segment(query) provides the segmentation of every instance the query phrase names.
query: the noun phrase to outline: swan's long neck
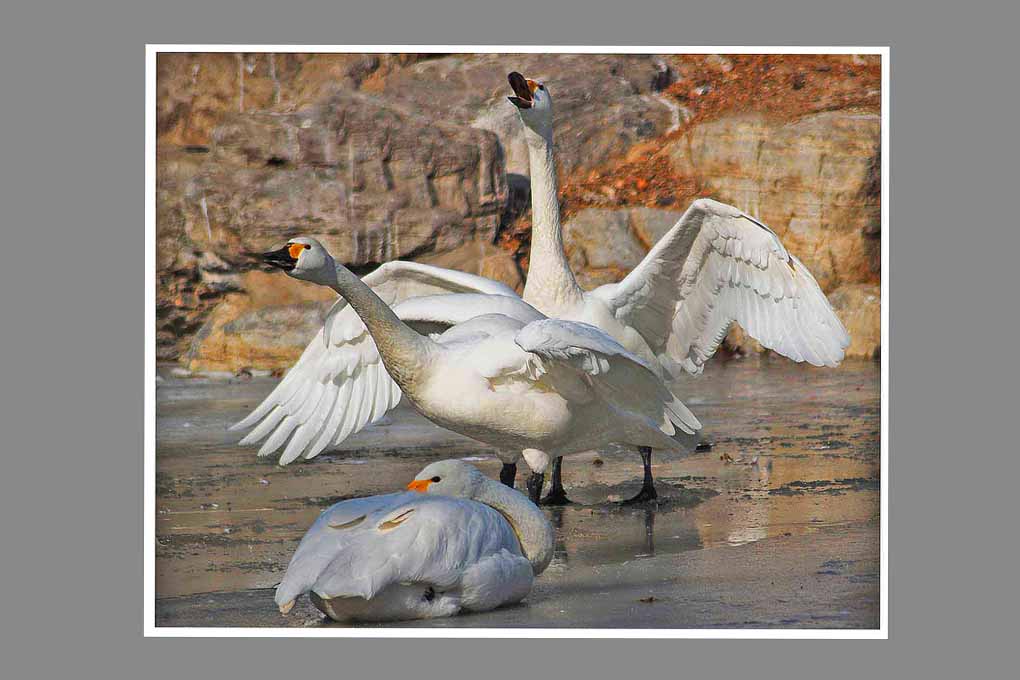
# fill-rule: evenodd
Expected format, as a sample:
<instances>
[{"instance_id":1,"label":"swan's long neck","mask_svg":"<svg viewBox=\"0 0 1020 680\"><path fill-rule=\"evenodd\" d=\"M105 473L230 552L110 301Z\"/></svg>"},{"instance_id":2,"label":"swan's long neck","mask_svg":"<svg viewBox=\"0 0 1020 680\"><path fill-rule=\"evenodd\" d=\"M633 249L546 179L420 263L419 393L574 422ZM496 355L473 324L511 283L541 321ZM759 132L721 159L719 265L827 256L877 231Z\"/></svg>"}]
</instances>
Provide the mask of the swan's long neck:
<instances>
[{"instance_id":1,"label":"swan's long neck","mask_svg":"<svg viewBox=\"0 0 1020 680\"><path fill-rule=\"evenodd\" d=\"M547 315L553 315L563 306L579 302L582 296L582 292L575 279L564 251L560 221L557 181L551 128L547 133L539 133L524 125L524 131L529 151L532 211L532 227L529 271L522 298Z\"/></svg>"},{"instance_id":2,"label":"swan's long neck","mask_svg":"<svg viewBox=\"0 0 1020 680\"><path fill-rule=\"evenodd\" d=\"M391 308L354 274L338 263L335 268L335 280L327 282L329 286L346 299L364 323L374 340L387 371L402 390L412 393L416 378L420 377L423 367L428 364L430 356L438 347L434 341L419 334L398 318Z\"/></svg>"},{"instance_id":3,"label":"swan's long neck","mask_svg":"<svg viewBox=\"0 0 1020 680\"><path fill-rule=\"evenodd\" d=\"M497 510L509 521L517 536L523 552L532 565L535 576L544 571L552 559L554 547L554 533L551 525L541 510L522 494L502 484L488 480L475 499Z\"/></svg>"}]
</instances>

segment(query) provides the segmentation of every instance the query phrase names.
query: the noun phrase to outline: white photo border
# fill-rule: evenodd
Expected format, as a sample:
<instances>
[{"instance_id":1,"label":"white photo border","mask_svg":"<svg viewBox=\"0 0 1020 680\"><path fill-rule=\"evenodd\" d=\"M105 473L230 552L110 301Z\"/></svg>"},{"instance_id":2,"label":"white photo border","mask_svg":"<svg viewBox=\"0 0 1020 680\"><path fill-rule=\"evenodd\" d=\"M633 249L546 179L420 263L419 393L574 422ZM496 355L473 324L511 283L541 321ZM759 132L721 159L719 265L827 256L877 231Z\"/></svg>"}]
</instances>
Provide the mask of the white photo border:
<instances>
[{"instance_id":1,"label":"white photo border","mask_svg":"<svg viewBox=\"0 0 1020 680\"><path fill-rule=\"evenodd\" d=\"M338 637L361 638L598 638L637 639L714 638L721 639L889 639L888 616L889 431L888 374L890 351L889 320L889 207L890 203L889 140L890 47L852 46L641 46L461 45L292 45L146 44L145 119L145 219L146 275L145 340L143 520L144 576L143 632L145 637ZM156 55L166 52L378 53L491 53L660 54L843 54L881 55L882 59L881 105L881 342L880 625L878 629L674 629L494 628L320 628L156 627L155 622L155 386L155 311L156 289L155 259L156 139Z\"/></svg>"}]
</instances>

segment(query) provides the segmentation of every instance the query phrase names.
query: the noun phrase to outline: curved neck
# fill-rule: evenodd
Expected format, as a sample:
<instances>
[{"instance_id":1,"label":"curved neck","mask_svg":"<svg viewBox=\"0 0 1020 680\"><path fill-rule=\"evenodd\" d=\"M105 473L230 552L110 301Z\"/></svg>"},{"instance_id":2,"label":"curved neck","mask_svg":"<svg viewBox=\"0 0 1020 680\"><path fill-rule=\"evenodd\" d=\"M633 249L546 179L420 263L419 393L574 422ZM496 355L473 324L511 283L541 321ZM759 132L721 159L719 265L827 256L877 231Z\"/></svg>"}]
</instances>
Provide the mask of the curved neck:
<instances>
[{"instance_id":1,"label":"curved neck","mask_svg":"<svg viewBox=\"0 0 1020 680\"><path fill-rule=\"evenodd\" d=\"M342 265L336 263L334 280L328 281L327 285L344 297L362 320L374 340L387 371L402 390L409 391L413 380L418 375L436 346L432 340L419 334L398 318L389 306L372 291L364 282Z\"/></svg>"},{"instance_id":2,"label":"curved neck","mask_svg":"<svg viewBox=\"0 0 1020 680\"><path fill-rule=\"evenodd\" d=\"M542 511L522 494L500 483L488 480L475 499L497 510L508 520L517 536L523 552L532 565L534 574L537 575L544 571L552 559L554 547L554 533L551 525Z\"/></svg>"},{"instance_id":3,"label":"curved neck","mask_svg":"<svg viewBox=\"0 0 1020 680\"><path fill-rule=\"evenodd\" d=\"M524 125L529 154L532 210L532 223L529 271L522 298L547 314L555 311L552 307L579 300L582 293L571 271L563 246L558 199L558 191L551 130L542 135Z\"/></svg>"}]
</instances>

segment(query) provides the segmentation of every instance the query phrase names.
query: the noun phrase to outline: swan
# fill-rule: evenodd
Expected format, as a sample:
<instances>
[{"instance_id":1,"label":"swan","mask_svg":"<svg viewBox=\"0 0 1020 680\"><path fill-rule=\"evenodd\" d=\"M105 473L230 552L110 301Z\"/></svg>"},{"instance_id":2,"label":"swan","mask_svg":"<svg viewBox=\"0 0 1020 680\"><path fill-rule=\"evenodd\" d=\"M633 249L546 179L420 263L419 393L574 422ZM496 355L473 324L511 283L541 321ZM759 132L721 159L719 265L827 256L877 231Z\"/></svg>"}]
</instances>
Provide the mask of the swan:
<instances>
[{"instance_id":1,"label":"swan","mask_svg":"<svg viewBox=\"0 0 1020 680\"><path fill-rule=\"evenodd\" d=\"M522 299L548 317L585 322L601 329L629 351L645 360L664 381L674 380L683 372L699 375L735 321L763 346L795 361L834 368L842 359L851 339L808 269L783 246L776 233L757 219L729 205L706 198L697 199L624 280L585 292L577 283L564 252L559 211L553 141L553 99L545 84L512 71L507 78L515 96L507 97L519 114L529 154L532 214L530 265ZM636 500L655 498L650 455L643 454L644 484ZM553 464L552 489L546 502L567 503L560 476L561 460Z\"/></svg>"},{"instance_id":2,"label":"swan","mask_svg":"<svg viewBox=\"0 0 1020 680\"><path fill-rule=\"evenodd\" d=\"M521 601L530 592L534 578L545 570L553 555L554 531L542 511L520 493L486 477L472 465L458 460L444 460L427 465L407 487L410 491L342 501L323 511L302 539L274 596L281 613L289 613L299 595L308 594L316 608L338 621L378 621L443 617L466 611L485 611Z\"/></svg>"},{"instance_id":3,"label":"swan","mask_svg":"<svg viewBox=\"0 0 1020 680\"><path fill-rule=\"evenodd\" d=\"M448 330L426 335L419 333L364 282L339 263L314 238L296 237L278 250L263 254L266 262L293 277L332 288L345 299L367 328L384 368L416 411L436 424L505 451L519 452L533 472L527 484L531 499L539 500L546 468L551 458L593 449L615 442L635 447L645 456L653 449L677 449L676 428L691 435L701 426L696 417L668 390L650 365L590 324L546 318L517 297L461 294L476 301L477 305L460 304L444 319L433 299L412 297L397 306L421 307L422 315L406 313ZM323 429L324 412L312 408L317 417L294 416L313 430ZM347 405L341 394L336 404Z\"/></svg>"},{"instance_id":4,"label":"swan","mask_svg":"<svg viewBox=\"0 0 1020 680\"><path fill-rule=\"evenodd\" d=\"M832 366L839 362L850 339L808 271L764 224L732 207L707 199L698 200L624 281L587 292L578 287L563 252L552 145L552 98L544 85L514 73L508 77L517 97L511 97L523 120L531 164L533 223L531 267L523 298L547 316L594 324L646 363L659 377L669 381L682 372L699 373L735 320L760 342L793 360ZM361 321L342 297L328 313L326 323L282 382L254 411L230 429L255 428L239 443L246 446L266 439L258 454L265 457L287 444L278 462L283 466L299 457L311 458L381 417L399 402L402 391L386 372L375 344ZM365 278L365 282L395 308L396 314L421 332L435 334L456 323L490 311L513 316L521 311L516 293L503 284L478 276L410 262L389 262ZM633 500L655 499L650 453L642 451L644 477L641 491ZM513 486L519 452L498 451L503 463L500 479ZM547 500L565 502L558 456L553 467L553 489Z\"/></svg>"},{"instance_id":5,"label":"swan","mask_svg":"<svg viewBox=\"0 0 1020 680\"><path fill-rule=\"evenodd\" d=\"M386 371L373 340L364 324L342 296L327 313L325 322L282 381L250 414L229 428L233 432L254 427L238 444L245 447L265 440L258 452L259 457L270 456L286 444L278 463L283 466L300 457L310 459L373 423L400 402L401 390ZM538 318L533 309L520 305L517 293L507 285L481 276L413 262L395 261L385 263L362 280L404 320L423 333L439 333L451 325L485 313L499 313L526 322ZM501 477L512 486L518 453L501 453L505 465ZM317 242L298 240L292 246L296 251Z\"/></svg>"}]
</instances>

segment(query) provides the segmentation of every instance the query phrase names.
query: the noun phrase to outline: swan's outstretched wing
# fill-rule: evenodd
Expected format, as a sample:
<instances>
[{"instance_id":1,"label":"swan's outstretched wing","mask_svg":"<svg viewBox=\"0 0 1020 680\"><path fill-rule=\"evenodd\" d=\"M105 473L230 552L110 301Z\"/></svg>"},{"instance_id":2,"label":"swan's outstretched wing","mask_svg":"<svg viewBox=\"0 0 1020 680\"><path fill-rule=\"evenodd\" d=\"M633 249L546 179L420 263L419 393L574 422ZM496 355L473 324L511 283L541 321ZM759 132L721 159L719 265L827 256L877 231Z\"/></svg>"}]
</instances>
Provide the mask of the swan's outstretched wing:
<instances>
[{"instance_id":1,"label":"swan's outstretched wing","mask_svg":"<svg viewBox=\"0 0 1020 680\"><path fill-rule=\"evenodd\" d=\"M708 199L698 199L621 283L604 286L591 293L606 301L619 319L638 331L661 359L677 362L689 373L699 373L725 336L731 323L736 322L762 345L796 361L805 361L818 366L836 366L842 359L851 339L811 274L797 258L788 252L771 229L731 206Z\"/></svg>"},{"instance_id":2,"label":"swan's outstretched wing","mask_svg":"<svg viewBox=\"0 0 1020 680\"><path fill-rule=\"evenodd\" d=\"M299 457L312 458L331 445L336 445L378 419L399 402L402 393L386 371L375 344L361 320L344 299L340 298L330 310L323 326L282 381L258 407L230 429L238 430L256 426L239 444L246 446L266 439L258 453L259 457L269 455L287 443L279 462L284 465ZM386 303L398 307L398 316L409 322L422 321L424 332L440 331L488 306L477 298L481 294L494 297L489 309L501 302L520 301L515 292L505 284L483 277L412 262L395 261L384 264L363 279ZM429 304L413 304L400 311L398 303L430 295ZM437 294L466 294L455 302Z\"/></svg>"},{"instance_id":3,"label":"swan's outstretched wing","mask_svg":"<svg viewBox=\"0 0 1020 680\"><path fill-rule=\"evenodd\" d=\"M392 261L384 264L362 279L382 300L392 307L398 303L411 298L453 293L470 293L505 296L519 298L516 292L507 285L489 278L449 269L413 262ZM365 328L342 296L329 311L324 326L327 330L326 341L335 343L354 334L364 332Z\"/></svg>"},{"instance_id":4,"label":"swan's outstretched wing","mask_svg":"<svg viewBox=\"0 0 1020 680\"><path fill-rule=\"evenodd\" d=\"M301 541L276 592L275 600L284 612L297 596L312 591L323 598L348 597L371 598L390 584L409 582L429 584L440 590L456 586L467 568L504 549L521 556L520 546L511 526L496 510L475 501L407 492L340 502L323 512Z\"/></svg>"},{"instance_id":5,"label":"swan's outstretched wing","mask_svg":"<svg viewBox=\"0 0 1020 680\"><path fill-rule=\"evenodd\" d=\"M674 425L690 435L700 429L701 424L691 411L671 393L646 362L630 352L600 329L585 323L548 319L528 324L518 332L514 340L518 346L533 357L527 364L527 375L537 380L548 374L555 384L555 371L567 366L584 374L592 388L617 408L645 418L670 436L675 433Z\"/></svg>"}]
</instances>

